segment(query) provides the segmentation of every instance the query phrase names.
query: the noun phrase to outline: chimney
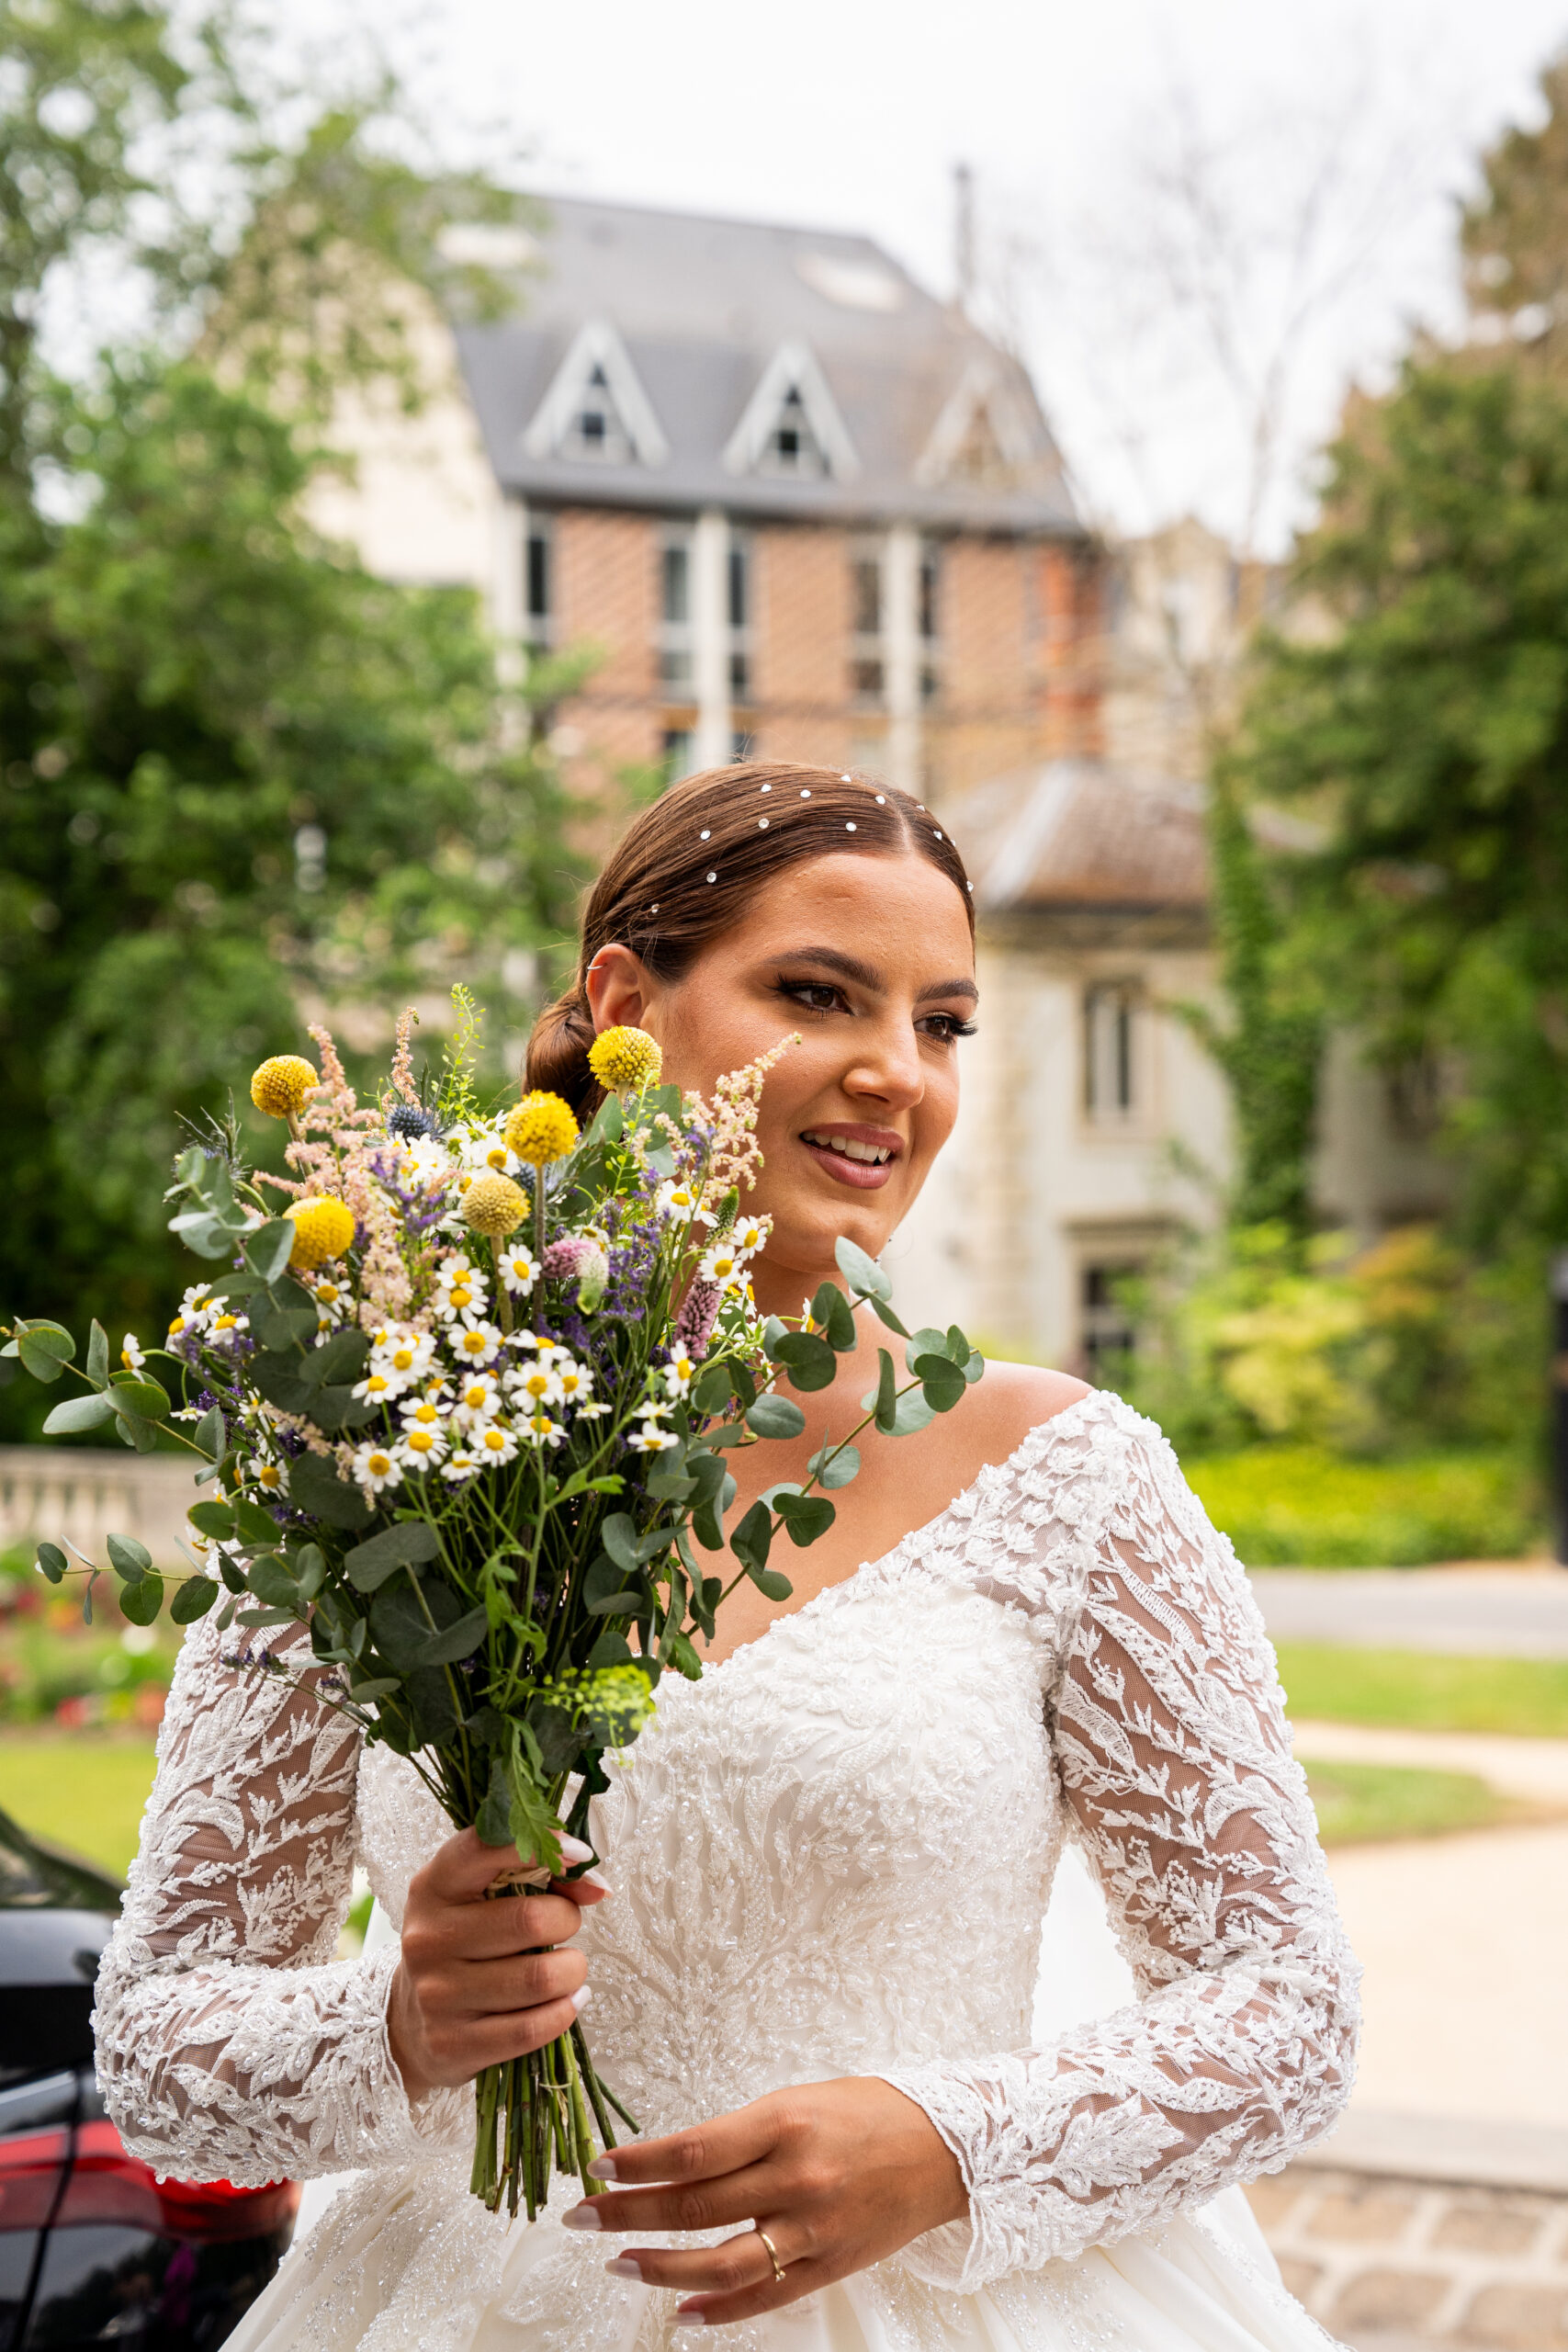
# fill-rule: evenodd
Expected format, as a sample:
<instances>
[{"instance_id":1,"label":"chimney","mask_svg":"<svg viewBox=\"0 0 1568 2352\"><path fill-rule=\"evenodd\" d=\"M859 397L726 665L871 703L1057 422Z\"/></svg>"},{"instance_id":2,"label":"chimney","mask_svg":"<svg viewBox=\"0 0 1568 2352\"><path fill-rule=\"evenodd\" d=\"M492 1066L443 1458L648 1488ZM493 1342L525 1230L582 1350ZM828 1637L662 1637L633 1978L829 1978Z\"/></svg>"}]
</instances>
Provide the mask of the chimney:
<instances>
[{"instance_id":1,"label":"chimney","mask_svg":"<svg viewBox=\"0 0 1568 2352\"><path fill-rule=\"evenodd\" d=\"M976 264L974 172L970 164L961 161L953 166L953 196L954 300L956 308L965 315L971 311L975 291Z\"/></svg>"}]
</instances>

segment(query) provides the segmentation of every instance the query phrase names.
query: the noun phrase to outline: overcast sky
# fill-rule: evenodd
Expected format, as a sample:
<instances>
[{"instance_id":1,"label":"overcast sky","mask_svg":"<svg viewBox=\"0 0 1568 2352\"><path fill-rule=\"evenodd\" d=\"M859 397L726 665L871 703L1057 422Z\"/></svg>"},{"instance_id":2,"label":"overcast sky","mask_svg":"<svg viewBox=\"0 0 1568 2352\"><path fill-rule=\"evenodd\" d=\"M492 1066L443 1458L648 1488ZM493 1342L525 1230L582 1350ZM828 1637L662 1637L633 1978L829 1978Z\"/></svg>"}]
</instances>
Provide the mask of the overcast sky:
<instances>
[{"instance_id":1,"label":"overcast sky","mask_svg":"<svg viewBox=\"0 0 1568 2352\"><path fill-rule=\"evenodd\" d=\"M1285 464L1266 526L1276 537L1299 508L1305 456L1330 426L1347 373L1375 374L1403 342L1407 319L1448 314L1453 206L1478 143L1530 110L1534 74L1568 38L1568 0L775 0L768 7L713 0L442 0L437 11L415 0L276 0L305 35L372 24L458 153L486 121L527 149L536 187L870 232L940 291L952 282L952 164L964 158L976 172L983 264L992 287L1010 283L1010 310L1090 508L1130 527L1191 505L1236 528L1242 459L1224 389L1204 384L1202 352L1151 321L1148 164L1169 149L1179 92L1247 253L1228 262L1249 362L1262 367L1290 298L1281 276L1307 180L1321 170L1331 135L1343 142L1320 234L1325 278L1345 282L1303 330L1287 401ZM1129 451L1129 414L1144 447Z\"/></svg>"}]
</instances>

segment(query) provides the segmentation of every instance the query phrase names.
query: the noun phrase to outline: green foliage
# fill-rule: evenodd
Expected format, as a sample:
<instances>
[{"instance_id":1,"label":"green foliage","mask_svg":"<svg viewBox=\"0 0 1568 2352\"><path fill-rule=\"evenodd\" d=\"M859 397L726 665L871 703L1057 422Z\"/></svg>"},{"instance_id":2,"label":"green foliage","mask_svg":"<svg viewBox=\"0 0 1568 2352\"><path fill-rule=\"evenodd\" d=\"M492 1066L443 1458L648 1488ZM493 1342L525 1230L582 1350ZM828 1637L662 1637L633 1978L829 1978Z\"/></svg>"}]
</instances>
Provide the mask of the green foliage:
<instances>
[{"instance_id":1,"label":"green foliage","mask_svg":"<svg viewBox=\"0 0 1568 2352\"><path fill-rule=\"evenodd\" d=\"M333 469L333 404L350 382L416 403L421 287L480 311L496 299L491 281L441 261L443 222L516 214L512 197L389 159L395 92L320 101L297 138L280 146L268 128L279 94L243 73L216 17L174 41L164 12L129 0L0 0L0 211L8 225L0 245L0 1098L6 1103L8 1212L0 1243L0 1305L13 1314L91 1297L118 1339L179 1282L157 1196L183 1132L219 1119L232 1071L298 1035L303 1004L329 1010L353 1037L355 1006L445 991L456 973L485 989L513 1036L525 1029L536 959L568 931L579 867L562 845L563 804L552 766L499 684L472 596L378 581L311 526L311 493ZM85 382L55 381L35 347L38 304L57 273L114 258L150 288L159 339L107 353ZM529 706L558 699L581 662L535 666ZM277 1164L283 1132L246 1111L248 1155ZM37 1433L15 1386L0 1397L6 1435ZM183 187L202 191L208 209L181 208Z\"/></svg>"},{"instance_id":2,"label":"green foliage","mask_svg":"<svg viewBox=\"0 0 1568 2352\"><path fill-rule=\"evenodd\" d=\"M1427 1056L1448 1074L1450 1135L1464 1174L1467 1231L1488 1248L1513 1237L1568 1240L1568 392L1513 366L1483 369L1469 359L1410 364L1395 394L1375 411L1361 411L1333 453L1323 524L1303 550L1297 587L1330 627L1264 646L1236 758L1252 791L1304 805L1323 829L1320 848L1286 863L1298 910L1295 956L1318 975L1337 1017L1355 1023L1388 1068Z\"/></svg>"},{"instance_id":3,"label":"green foliage","mask_svg":"<svg viewBox=\"0 0 1568 2352\"><path fill-rule=\"evenodd\" d=\"M1281 922L1277 896L1228 762L1221 756L1211 777L1207 817L1214 918L1226 1012L1220 1020L1205 1006L1189 1002L1175 1008L1217 1062L1228 1081L1236 1136L1236 1166L1228 1205L1230 1222L1241 1229L1279 1220L1295 1236L1305 1236L1312 1222L1310 1176L1325 1024L1321 1005L1281 952Z\"/></svg>"},{"instance_id":4,"label":"green foliage","mask_svg":"<svg viewBox=\"0 0 1568 2352\"><path fill-rule=\"evenodd\" d=\"M1443 1731L1467 1731L1561 1738L1568 1736L1568 1660L1456 1657L1438 1653L1372 1650L1328 1645L1284 1642L1277 1645L1281 1679L1292 1716Z\"/></svg>"},{"instance_id":5,"label":"green foliage","mask_svg":"<svg viewBox=\"0 0 1568 2352\"><path fill-rule=\"evenodd\" d=\"M1517 1449L1455 1451L1375 1461L1348 1460L1320 1446L1256 1445L1233 1454L1186 1457L1183 1467L1210 1517L1249 1566L1305 1566L1324 1568L1415 1566L1465 1558L1517 1556L1539 1547L1542 1533L1536 1485Z\"/></svg>"},{"instance_id":6,"label":"green foliage","mask_svg":"<svg viewBox=\"0 0 1568 2352\"><path fill-rule=\"evenodd\" d=\"M1492 1826L1528 1812L1474 1775L1403 1767L1306 1761L1309 1792L1317 1815L1320 1839L1325 1847L1432 1836Z\"/></svg>"},{"instance_id":7,"label":"green foliage","mask_svg":"<svg viewBox=\"0 0 1568 2352\"><path fill-rule=\"evenodd\" d=\"M1117 1369L1117 1385L1164 1426L1180 1450L1212 1452L1290 1440L1361 1455L1488 1443L1514 1449L1526 1477L1526 1455L1539 1427L1545 1335L1539 1260L1527 1249L1491 1262L1476 1262L1428 1226L1400 1228L1359 1254L1344 1236L1322 1236L1303 1246L1279 1222L1200 1241L1152 1280L1126 1286L1141 1333L1137 1355Z\"/></svg>"},{"instance_id":8,"label":"green foliage","mask_svg":"<svg viewBox=\"0 0 1568 2352\"><path fill-rule=\"evenodd\" d=\"M1542 119L1529 129L1510 127L1483 160L1482 187L1462 215L1461 242L1466 292L1472 311L1509 323L1525 311L1529 332L1516 341L1517 363L1562 374L1568 343L1568 58L1559 57L1541 73L1538 85L1546 107Z\"/></svg>"}]
</instances>

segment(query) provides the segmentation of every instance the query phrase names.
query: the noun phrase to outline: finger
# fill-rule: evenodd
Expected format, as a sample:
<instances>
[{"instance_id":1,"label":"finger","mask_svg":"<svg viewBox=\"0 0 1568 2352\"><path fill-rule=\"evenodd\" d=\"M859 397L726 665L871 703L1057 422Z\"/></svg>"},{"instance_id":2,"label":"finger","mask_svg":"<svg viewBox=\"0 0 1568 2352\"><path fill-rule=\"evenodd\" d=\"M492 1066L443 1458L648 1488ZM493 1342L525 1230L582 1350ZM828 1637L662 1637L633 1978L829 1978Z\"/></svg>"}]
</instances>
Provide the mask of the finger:
<instances>
[{"instance_id":1,"label":"finger","mask_svg":"<svg viewBox=\"0 0 1568 2352\"><path fill-rule=\"evenodd\" d=\"M542 2048L569 2032L580 2012L577 1999L556 1999L542 2006L523 2009L507 2016L488 2017L471 2021L456 2039L462 2052L457 2079L467 2080L487 2068ZM581 1996L586 2000L587 1987L580 1988Z\"/></svg>"},{"instance_id":2,"label":"finger","mask_svg":"<svg viewBox=\"0 0 1568 2352\"><path fill-rule=\"evenodd\" d=\"M404 1933L405 1954L412 1944L436 1960L484 1961L536 1951L571 1940L581 1924L582 1908L559 1895L541 1894L484 1902L432 1905L426 1896L412 1901Z\"/></svg>"},{"instance_id":3,"label":"finger","mask_svg":"<svg viewBox=\"0 0 1568 2352\"><path fill-rule=\"evenodd\" d=\"M597 1869L590 1869L575 1878L551 1880L551 1890L553 1894L586 1907L603 1900L615 1892L614 1887Z\"/></svg>"},{"instance_id":4,"label":"finger","mask_svg":"<svg viewBox=\"0 0 1568 2352\"><path fill-rule=\"evenodd\" d=\"M672 2324L679 2329L722 2326L755 2318L783 2308L848 2274L852 2264L821 2259L803 2258L786 2266L784 2280L775 2279L769 2265L765 2280L731 2292L694 2291L675 2307Z\"/></svg>"},{"instance_id":5,"label":"finger","mask_svg":"<svg viewBox=\"0 0 1568 2352\"><path fill-rule=\"evenodd\" d=\"M637 2245L620 2252L605 2265L609 2273L690 2295L734 2293L774 2287L778 2283L765 2247L754 2227L714 2246L676 2249ZM780 2244L781 2225L767 2225L776 2245ZM781 2265L785 2258L781 2245Z\"/></svg>"},{"instance_id":6,"label":"finger","mask_svg":"<svg viewBox=\"0 0 1568 2352\"><path fill-rule=\"evenodd\" d=\"M446 1976L460 2012L475 2017L504 2016L572 1996L587 1978L586 1962L579 1950L568 1948L502 1960L468 1962Z\"/></svg>"},{"instance_id":7,"label":"finger","mask_svg":"<svg viewBox=\"0 0 1568 2352\"><path fill-rule=\"evenodd\" d=\"M562 2218L568 2227L608 2233L660 2231L702 2231L752 2220L758 2212L780 2199L786 2189L776 2166L764 2164L746 2166L728 2175L676 2185L663 2184L619 2191L583 2200Z\"/></svg>"},{"instance_id":8,"label":"finger","mask_svg":"<svg viewBox=\"0 0 1568 2352\"><path fill-rule=\"evenodd\" d=\"M738 2170L762 2158L774 2144L777 2131L766 2101L757 2101L705 2124L658 2138L624 2144L594 2160L591 2169L594 2177L627 2185L705 2179Z\"/></svg>"},{"instance_id":9,"label":"finger","mask_svg":"<svg viewBox=\"0 0 1568 2352\"><path fill-rule=\"evenodd\" d=\"M511 1869L535 1867L532 1857L523 1855L514 1845L497 1847L484 1844L472 1827L446 1839L419 1874L428 1891L445 1901L457 1902L478 1899L498 1876ZM568 1865L593 1860L593 1849L560 1831L561 1857Z\"/></svg>"}]
</instances>

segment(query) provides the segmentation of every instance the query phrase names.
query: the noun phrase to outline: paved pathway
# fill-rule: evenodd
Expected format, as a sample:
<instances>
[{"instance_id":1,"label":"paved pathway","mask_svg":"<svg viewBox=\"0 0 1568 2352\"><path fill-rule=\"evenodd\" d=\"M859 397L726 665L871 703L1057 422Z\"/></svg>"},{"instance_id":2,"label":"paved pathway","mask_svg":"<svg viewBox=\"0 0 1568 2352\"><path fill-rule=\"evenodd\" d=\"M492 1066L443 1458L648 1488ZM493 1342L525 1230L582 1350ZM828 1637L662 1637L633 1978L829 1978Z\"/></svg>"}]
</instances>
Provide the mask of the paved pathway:
<instances>
[{"instance_id":1,"label":"paved pathway","mask_svg":"<svg viewBox=\"0 0 1568 2352\"><path fill-rule=\"evenodd\" d=\"M1393 1570L1253 1570L1250 1578L1272 1638L1459 1654L1568 1658L1568 1568L1529 1565Z\"/></svg>"},{"instance_id":2,"label":"paved pathway","mask_svg":"<svg viewBox=\"0 0 1568 2352\"><path fill-rule=\"evenodd\" d=\"M1292 1717L1292 1726L1296 1755L1314 1761L1377 1763L1472 1773L1505 1794L1568 1810L1568 1740L1463 1733L1438 1733L1392 1727L1372 1727Z\"/></svg>"}]
</instances>

